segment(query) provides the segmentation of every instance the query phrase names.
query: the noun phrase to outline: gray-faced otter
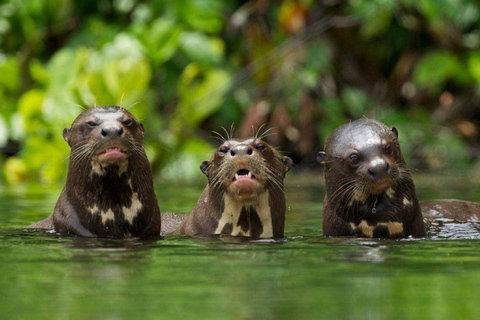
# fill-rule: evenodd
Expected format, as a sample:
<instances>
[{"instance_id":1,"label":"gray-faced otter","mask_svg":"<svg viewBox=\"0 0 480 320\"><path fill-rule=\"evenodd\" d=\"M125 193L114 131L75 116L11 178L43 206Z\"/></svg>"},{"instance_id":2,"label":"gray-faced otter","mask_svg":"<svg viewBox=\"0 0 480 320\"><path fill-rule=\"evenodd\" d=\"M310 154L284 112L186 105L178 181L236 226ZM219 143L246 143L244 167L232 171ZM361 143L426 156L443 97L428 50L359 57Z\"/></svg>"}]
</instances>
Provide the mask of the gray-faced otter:
<instances>
[{"instance_id":1,"label":"gray-faced otter","mask_svg":"<svg viewBox=\"0 0 480 320\"><path fill-rule=\"evenodd\" d=\"M151 169L142 144L144 133L143 125L129 112L121 107L110 106L108 107L96 107L85 111L76 118L71 127L64 130L63 136L71 148L69 168L66 183L54 209L54 213L46 219L28 227L33 228L53 229L60 233L66 233L88 237L112 237L116 238L133 237L148 238L160 236L160 212L154 191Z\"/></svg>"},{"instance_id":2,"label":"gray-faced otter","mask_svg":"<svg viewBox=\"0 0 480 320\"><path fill-rule=\"evenodd\" d=\"M387 238L418 237L425 237L425 229L414 185L400 149L397 129L388 127L377 121L369 119L360 119L335 129L328 137L325 146L325 151L318 154L318 161L325 164L326 194L323 206L323 236L358 236Z\"/></svg>"},{"instance_id":3,"label":"gray-faced otter","mask_svg":"<svg viewBox=\"0 0 480 320\"><path fill-rule=\"evenodd\" d=\"M260 139L250 139L242 141L230 140L224 142L214 154L210 161L205 161L199 166L208 179L208 183L191 214L184 218L169 213L162 218L165 225L175 219L171 226L184 220L174 234L184 234L192 236L226 235L262 238L283 237L286 205L284 191L284 177L292 165L292 160L288 157L281 157L278 152Z\"/></svg>"}]
</instances>

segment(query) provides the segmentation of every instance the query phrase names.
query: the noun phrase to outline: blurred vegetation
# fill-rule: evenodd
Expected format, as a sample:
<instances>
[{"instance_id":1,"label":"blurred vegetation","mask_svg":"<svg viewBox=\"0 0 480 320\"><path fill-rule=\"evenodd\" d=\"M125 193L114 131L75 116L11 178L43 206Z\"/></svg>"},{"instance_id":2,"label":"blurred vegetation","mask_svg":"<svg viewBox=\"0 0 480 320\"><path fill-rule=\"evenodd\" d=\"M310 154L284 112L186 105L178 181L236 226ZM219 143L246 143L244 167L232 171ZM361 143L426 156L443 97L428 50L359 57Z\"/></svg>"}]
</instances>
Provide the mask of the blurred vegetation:
<instances>
[{"instance_id":1,"label":"blurred vegetation","mask_svg":"<svg viewBox=\"0 0 480 320\"><path fill-rule=\"evenodd\" d=\"M146 146L154 169L165 177L190 177L199 175L198 164L209 156L217 143L210 132L235 123L237 137L251 136L252 130L265 123L276 132L266 139L292 157L300 169L319 169L314 160L326 137L335 127L362 116L374 117L399 129L404 153L413 167L425 170L455 170L475 165L479 155L480 95L480 4L473 0L283 0L279 1L167 0L152 1L130 0L4 0L0 6L0 180L13 184L32 181L47 185L63 182L69 150L60 133L84 108L99 105L123 105L142 120L147 130Z\"/></svg>"}]
</instances>

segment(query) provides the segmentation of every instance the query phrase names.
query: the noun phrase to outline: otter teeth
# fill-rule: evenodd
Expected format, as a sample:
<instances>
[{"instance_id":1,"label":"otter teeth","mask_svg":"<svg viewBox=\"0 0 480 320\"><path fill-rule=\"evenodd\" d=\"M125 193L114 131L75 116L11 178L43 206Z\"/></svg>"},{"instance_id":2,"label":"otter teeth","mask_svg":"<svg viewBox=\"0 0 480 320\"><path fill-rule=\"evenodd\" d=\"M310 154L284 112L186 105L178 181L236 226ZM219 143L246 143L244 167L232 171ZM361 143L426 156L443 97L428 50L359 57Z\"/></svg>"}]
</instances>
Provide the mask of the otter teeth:
<instances>
[{"instance_id":1,"label":"otter teeth","mask_svg":"<svg viewBox=\"0 0 480 320\"><path fill-rule=\"evenodd\" d=\"M251 171L250 171L246 169L241 169L243 170L240 170L235 173L234 180L238 180L241 177L248 177L249 179L253 179L253 175L252 175Z\"/></svg>"},{"instance_id":2,"label":"otter teeth","mask_svg":"<svg viewBox=\"0 0 480 320\"><path fill-rule=\"evenodd\" d=\"M106 149L101 153L106 153L110 151L115 151L113 150L123 152L123 150L117 147L113 147L111 148Z\"/></svg>"}]
</instances>

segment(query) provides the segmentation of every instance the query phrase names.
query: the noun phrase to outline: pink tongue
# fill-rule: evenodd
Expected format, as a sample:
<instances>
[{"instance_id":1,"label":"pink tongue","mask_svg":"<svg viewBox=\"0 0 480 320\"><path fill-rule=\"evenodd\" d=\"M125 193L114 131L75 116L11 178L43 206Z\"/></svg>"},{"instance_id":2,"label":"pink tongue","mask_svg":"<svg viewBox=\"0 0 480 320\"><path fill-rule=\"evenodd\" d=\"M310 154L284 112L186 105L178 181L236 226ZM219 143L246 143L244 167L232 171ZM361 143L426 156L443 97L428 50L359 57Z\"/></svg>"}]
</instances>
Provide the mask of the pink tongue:
<instances>
[{"instance_id":1,"label":"pink tongue","mask_svg":"<svg viewBox=\"0 0 480 320\"><path fill-rule=\"evenodd\" d=\"M101 157L103 158L112 159L116 159L124 157L125 155L124 153L118 150L108 150L108 151L102 154Z\"/></svg>"},{"instance_id":2,"label":"pink tongue","mask_svg":"<svg viewBox=\"0 0 480 320\"><path fill-rule=\"evenodd\" d=\"M246 175L241 175L243 176L239 176L236 180L237 181L252 180L251 178L250 178Z\"/></svg>"}]
</instances>

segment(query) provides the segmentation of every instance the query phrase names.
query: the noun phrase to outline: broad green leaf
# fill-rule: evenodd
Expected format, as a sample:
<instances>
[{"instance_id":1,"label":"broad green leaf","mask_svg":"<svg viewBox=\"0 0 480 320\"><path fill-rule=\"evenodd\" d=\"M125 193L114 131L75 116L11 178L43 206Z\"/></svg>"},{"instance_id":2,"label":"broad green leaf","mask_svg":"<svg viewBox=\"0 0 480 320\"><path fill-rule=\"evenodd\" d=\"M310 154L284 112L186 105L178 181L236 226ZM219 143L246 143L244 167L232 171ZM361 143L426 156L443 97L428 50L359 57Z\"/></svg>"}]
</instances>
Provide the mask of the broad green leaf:
<instances>
[{"instance_id":1,"label":"broad green leaf","mask_svg":"<svg viewBox=\"0 0 480 320\"><path fill-rule=\"evenodd\" d=\"M49 75L45 67L39 60L36 59L31 62L29 66L31 78L38 83L47 86L50 80L50 79Z\"/></svg>"},{"instance_id":2,"label":"broad green leaf","mask_svg":"<svg viewBox=\"0 0 480 320\"><path fill-rule=\"evenodd\" d=\"M38 134L46 129L46 125L44 121L42 121L43 117L43 104L45 97L45 92L38 90L31 90L23 94L18 104L18 111L21 115L23 119L27 134Z\"/></svg>"},{"instance_id":3,"label":"broad green leaf","mask_svg":"<svg viewBox=\"0 0 480 320\"><path fill-rule=\"evenodd\" d=\"M230 76L226 71L219 69L211 69L203 70L196 64L192 63L185 68L180 80L178 90L180 99L175 117L174 125L178 128L183 125L190 127L196 126L203 120L219 108L224 98L224 96L230 87Z\"/></svg>"},{"instance_id":4,"label":"broad green leaf","mask_svg":"<svg viewBox=\"0 0 480 320\"><path fill-rule=\"evenodd\" d=\"M440 51L434 51L426 55L420 60L415 69L413 77L415 83L421 87L428 87L438 89L442 86L449 80L454 80L463 84L468 79L468 75L465 74L465 69L457 56L450 52L438 50Z\"/></svg>"},{"instance_id":5,"label":"broad green leaf","mask_svg":"<svg viewBox=\"0 0 480 320\"><path fill-rule=\"evenodd\" d=\"M170 59L177 51L179 44L179 37L182 29L175 25L174 21L164 18L160 18L153 21L151 28L145 31L145 45L156 64L160 64Z\"/></svg>"},{"instance_id":6,"label":"broad green leaf","mask_svg":"<svg viewBox=\"0 0 480 320\"><path fill-rule=\"evenodd\" d=\"M19 79L19 67L18 63L16 59L12 57L5 58L0 55L0 87L2 86L8 90L14 92L19 91L20 84Z\"/></svg>"},{"instance_id":7,"label":"broad green leaf","mask_svg":"<svg viewBox=\"0 0 480 320\"><path fill-rule=\"evenodd\" d=\"M197 32L185 32L181 34L180 41L182 51L183 51L188 58L195 62L205 63L209 65L218 64L223 61L224 48L224 44L222 40L218 38L209 37L201 33Z\"/></svg>"},{"instance_id":8,"label":"broad green leaf","mask_svg":"<svg viewBox=\"0 0 480 320\"><path fill-rule=\"evenodd\" d=\"M170 2L173 6L175 16L183 23L195 30L213 33L217 33L221 31L225 19L222 14L223 9L229 4L228 1L220 0L185 0L181 1L175 0L170 0Z\"/></svg>"}]
</instances>

